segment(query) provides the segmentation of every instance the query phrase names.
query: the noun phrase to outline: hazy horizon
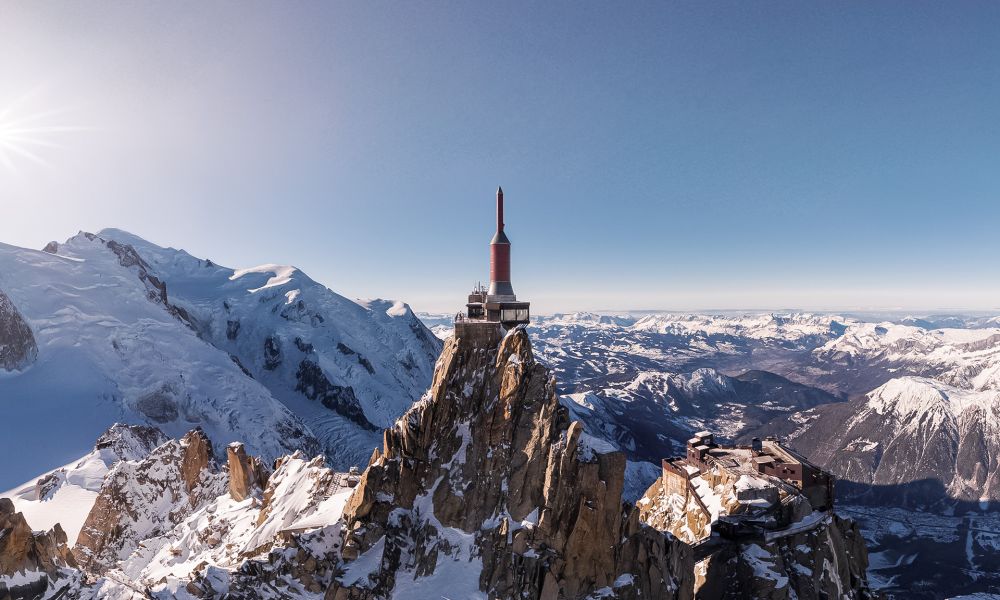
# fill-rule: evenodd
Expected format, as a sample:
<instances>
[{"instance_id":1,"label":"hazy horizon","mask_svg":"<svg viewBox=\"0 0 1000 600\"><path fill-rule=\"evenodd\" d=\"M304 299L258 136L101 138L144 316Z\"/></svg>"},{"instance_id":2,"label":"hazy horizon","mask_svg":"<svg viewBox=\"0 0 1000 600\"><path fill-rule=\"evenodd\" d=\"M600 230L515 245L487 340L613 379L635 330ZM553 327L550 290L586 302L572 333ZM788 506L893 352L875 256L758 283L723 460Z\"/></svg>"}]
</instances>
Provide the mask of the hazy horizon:
<instances>
[{"instance_id":1,"label":"hazy horizon","mask_svg":"<svg viewBox=\"0 0 1000 600\"><path fill-rule=\"evenodd\" d=\"M535 302L533 298L527 298L532 303L532 314L540 316L581 312L603 314L676 313L734 313L801 312L873 315L883 314L901 317L911 313L915 316L928 316L936 314L959 314L972 317L1000 314L1000 307L924 306L914 306L910 307L886 305L800 306L791 305L751 306L732 306L728 307L704 305L618 308L597 307L547 308L545 304ZM335 292L353 299L371 299L376 298L400 300L408 303L415 312L434 315L446 315L454 313L464 308L464 296L448 300L449 304L429 308L412 302L403 293L388 293L369 295L350 295L337 288L336 283L316 278L311 272L302 269L307 275ZM249 263L227 263L187 248L178 248L198 258L209 259L222 266L236 270L257 266ZM127 232L163 247L176 247L158 240L151 240L133 231ZM70 237L48 240L61 243ZM36 247L24 246L32 249L41 250L43 243ZM88 233L98 233L103 229L117 229L113 228L101 228ZM300 268L293 262L288 264ZM0 239L0 244L8 243Z\"/></svg>"},{"instance_id":2,"label":"hazy horizon","mask_svg":"<svg viewBox=\"0 0 1000 600\"><path fill-rule=\"evenodd\" d=\"M487 279L495 188L505 187L514 289L536 314L656 306L679 311L795 306L805 310L990 311L1000 304L999 223L1000 89L1000 5L972 2L959 9L924 2L777 4L483 5L200 3L91 5L48 2L4 4L0 13L0 242L35 248L87 231L116 227L234 268L265 263L293 264L346 297L397 297L422 312L457 312L474 282Z\"/></svg>"}]
</instances>

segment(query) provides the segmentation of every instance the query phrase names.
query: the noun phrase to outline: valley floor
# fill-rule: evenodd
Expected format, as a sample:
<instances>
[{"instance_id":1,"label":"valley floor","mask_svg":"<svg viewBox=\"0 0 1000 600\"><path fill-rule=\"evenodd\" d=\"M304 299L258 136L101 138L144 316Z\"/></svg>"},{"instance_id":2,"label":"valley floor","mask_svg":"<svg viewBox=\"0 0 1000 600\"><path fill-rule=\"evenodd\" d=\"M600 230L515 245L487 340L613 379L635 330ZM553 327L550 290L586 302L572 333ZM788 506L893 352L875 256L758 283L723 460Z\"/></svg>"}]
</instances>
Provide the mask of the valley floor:
<instances>
[{"instance_id":1,"label":"valley floor","mask_svg":"<svg viewBox=\"0 0 1000 600\"><path fill-rule=\"evenodd\" d=\"M892 507L874 507L844 504L836 509L839 514L856 520L860 525L869 549L869 580L873 587L892 598L934 599L974 593L1000 593L1000 512L969 513L964 515L944 515Z\"/></svg>"}]
</instances>

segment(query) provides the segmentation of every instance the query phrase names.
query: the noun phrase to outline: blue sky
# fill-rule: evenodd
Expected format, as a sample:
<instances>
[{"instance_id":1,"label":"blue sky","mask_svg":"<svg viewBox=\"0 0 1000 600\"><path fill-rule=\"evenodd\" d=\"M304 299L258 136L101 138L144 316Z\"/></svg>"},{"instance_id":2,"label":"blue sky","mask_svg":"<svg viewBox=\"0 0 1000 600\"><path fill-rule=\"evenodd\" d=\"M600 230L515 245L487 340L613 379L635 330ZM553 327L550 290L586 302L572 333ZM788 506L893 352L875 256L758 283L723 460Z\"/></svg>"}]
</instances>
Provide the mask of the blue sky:
<instances>
[{"instance_id":1,"label":"blue sky","mask_svg":"<svg viewBox=\"0 0 1000 600\"><path fill-rule=\"evenodd\" d=\"M0 241L33 247L83 231L115 226L233 267L269 262L291 263L346 296L404 298L418 310L457 311L470 284L487 276L495 187L505 187L515 290L541 310L746 308L873 309L998 308L1000 235L1000 4L895 2L781 3L284 3L90 3L5 3L0 9L0 109L12 106L6 119L37 115L38 137L55 145L31 148L44 165L7 151L11 165L0 165Z\"/></svg>"}]
</instances>

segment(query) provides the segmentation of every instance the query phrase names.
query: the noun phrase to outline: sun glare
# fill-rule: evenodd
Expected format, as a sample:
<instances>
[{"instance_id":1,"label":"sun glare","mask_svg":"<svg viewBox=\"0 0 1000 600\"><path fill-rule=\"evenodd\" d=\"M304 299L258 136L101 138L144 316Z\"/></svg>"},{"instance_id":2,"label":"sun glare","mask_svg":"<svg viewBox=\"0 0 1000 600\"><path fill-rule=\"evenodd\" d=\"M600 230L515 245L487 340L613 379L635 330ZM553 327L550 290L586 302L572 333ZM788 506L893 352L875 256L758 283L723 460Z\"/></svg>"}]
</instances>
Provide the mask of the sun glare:
<instances>
[{"instance_id":1,"label":"sun glare","mask_svg":"<svg viewBox=\"0 0 1000 600\"><path fill-rule=\"evenodd\" d=\"M44 156L47 149L55 149L63 147L58 143L64 134L87 130L83 127L65 125L60 122L66 113L71 112L67 109L50 110L34 112L24 109L32 94L28 94L0 110L0 162L9 172L16 172L17 161L26 161L43 166L51 166Z\"/></svg>"}]
</instances>

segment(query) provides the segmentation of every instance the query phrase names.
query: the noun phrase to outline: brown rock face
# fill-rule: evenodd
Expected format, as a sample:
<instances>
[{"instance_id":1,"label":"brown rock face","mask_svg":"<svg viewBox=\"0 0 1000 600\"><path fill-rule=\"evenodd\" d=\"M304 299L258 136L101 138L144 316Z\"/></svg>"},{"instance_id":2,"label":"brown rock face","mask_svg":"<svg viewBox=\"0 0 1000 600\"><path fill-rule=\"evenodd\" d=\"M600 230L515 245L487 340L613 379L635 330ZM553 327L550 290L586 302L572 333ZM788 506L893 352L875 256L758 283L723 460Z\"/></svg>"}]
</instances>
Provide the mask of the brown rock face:
<instances>
[{"instance_id":1,"label":"brown rock face","mask_svg":"<svg viewBox=\"0 0 1000 600\"><path fill-rule=\"evenodd\" d=\"M186 491L190 493L198 483L202 473L212 460L212 445L210 440L199 427L186 434L180 441L181 447L183 449L181 471Z\"/></svg>"},{"instance_id":2,"label":"brown rock face","mask_svg":"<svg viewBox=\"0 0 1000 600\"><path fill-rule=\"evenodd\" d=\"M37 355L37 346L32 331L9 297L0 290L0 369L9 371L22 369L31 363Z\"/></svg>"},{"instance_id":3,"label":"brown rock face","mask_svg":"<svg viewBox=\"0 0 1000 600\"><path fill-rule=\"evenodd\" d=\"M92 573L102 573L130 554L143 540L163 534L204 503L225 493L226 476L219 472L212 461L212 444L202 430L196 428L179 440L169 440L140 460L123 460L117 463L106 476L100 492L82 528L73 551L82 569Z\"/></svg>"},{"instance_id":4,"label":"brown rock face","mask_svg":"<svg viewBox=\"0 0 1000 600\"><path fill-rule=\"evenodd\" d=\"M809 518L814 525L785 532L771 532L771 537L746 535L737 540L711 536L713 527L709 517L691 497L667 492L660 477L638 502L641 520L654 528L670 532L691 543L703 542L696 549L699 560L696 567L695 595L700 600L793 600L819 600L830 598L849 600L867 600L876 596L870 590L866 575L868 560L864 540L856 523L829 513L813 513L805 499L786 498L785 504L805 511L795 519ZM726 510L733 508L727 501L736 502L736 493L730 480L719 495Z\"/></svg>"},{"instance_id":5,"label":"brown rock face","mask_svg":"<svg viewBox=\"0 0 1000 600\"><path fill-rule=\"evenodd\" d=\"M76 563L67 546L67 536L58 523L51 531L34 533L21 513L16 512L12 501L8 498L0 498L0 576L10 576L20 572L42 571L55 579L62 568L76 568Z\"/></svg>"},{"instance_id":6,"label":"brown rock face","mask_svg":"<svg viewBox=\"0 0 1000 600\"><path fill-rule=\"evenodd\" d=\"M227 456L229 471L229 493L234 500L241 501L249 497L256 491L262 490L266 487L269 473L258 457L248 456L242 443L229 444L227 448Z\"/></svg>"},{"instance_id":7,"label":"brown rock face","mask_svg":"<svg viewBox=\"0 0 1000 600\"><path fill-rule=\"evenodd\" d=\"M558 599L583 598L605 587L620 598L692 598L693 566L690 548L674 539L640 523L636 509L621 503L626 458L586 435L578 423L570 423L556 396L555 383L547 369L534 360L526 332L515 329L497 347L472 340L453 339L447 342L437 366L431 391L384 435L384 449L376 452L345 509L344 567L348 574L328 590L327 598L386 598L401 582L429 577L455 563L475 578L474 587L492 598ZM351 562L363 555L379 567L358 577Z\"/></svg>"},{"instance_id":8,"label":"brown rock face","mask_svg":"<svg viewBox=\"0 0 1000 600\"><path fill-rule=\"evenodd\" d=\"M637 504L642 522L661 531L671 533L686 543L693 544L711 535L711 526L710 517L700 508L692 497L684 498L677 495L669 496L664 493L662 476L653 483Z\"/></svg>"}]
</instances>

